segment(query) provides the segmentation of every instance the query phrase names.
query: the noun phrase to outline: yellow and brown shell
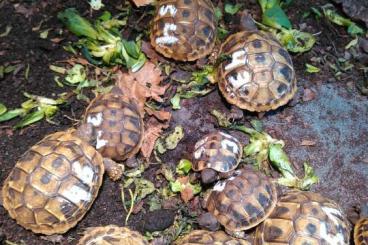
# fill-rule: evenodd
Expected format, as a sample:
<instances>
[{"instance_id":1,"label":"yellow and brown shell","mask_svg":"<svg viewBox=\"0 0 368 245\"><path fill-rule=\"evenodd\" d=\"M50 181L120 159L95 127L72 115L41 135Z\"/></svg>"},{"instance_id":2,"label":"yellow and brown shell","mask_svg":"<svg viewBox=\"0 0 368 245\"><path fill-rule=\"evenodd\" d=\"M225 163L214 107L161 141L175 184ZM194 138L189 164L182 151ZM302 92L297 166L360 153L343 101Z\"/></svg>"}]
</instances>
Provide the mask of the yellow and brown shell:
<instances>
[{"instance_id":1,"label":"yellow and brown shell","mask_svg":"<svg viewBox=\"0 0 368 245\"><path fill-rule=\"evenodd\" d=\"M76 225L78 221L82 219L85 214L91 206L97 195L102 182L104 171L103 158L94 148L74 135L72 130L64 132L59 132L51 134L29 149L19 160L5 181L2 189L3 205L13 219L24 228L29 229L36 233L40 233L48 235L58 233L63 233Z\"/></svg>"},{"instance_id":2,"label":"yellow and brown shell","mask_svg":"<svg viewBox=\"0 0 368 245\"><path fill-rule=\"evenodd\" d=\"M210 168L215 170L219 172L228 172L235 169L238 165L241 159L242 155L242 146L238 140L234 137L228 134L218 131L214 132L206 135L202 138L195 144L194 149L192 161L193 163L192 167L194 171L202 171L203 169Z\"/></svg>"},{"instance_id":3,"label":"yellow and brown shell","mask_svg":"<svg viewBox=\"0 0 368 245\"><path fill-rule=\"evenodd\" d=\"M217 33L216 28L217 26L214 11L214 7L211 0L160 0L158 4L152 26L151 35L151 44L157 51L166 57L181 61L192 61L204 57L210 53L214 47Z\"/></svg>"},{"instance_id":4,"label":"yellow and brown shell","mask_svg":"<svg viewBox=\"0 0 368 245\"><path fill-rule=\"evenodd\" d=\"M205 230L194 230L182 238L176 241L175 241L174 245L250 245L251 243L246 240L233 238L222 231L218 231L214 232Z\"/></svg>"},{"instance_id":5,"label":"yellow and brown shell","mask_svg":"<svg viewBox=\"0 0 368 245\"><path fill-rule=\"evenodd\" d=\"M207 209L228 231L235 232L246 230L252 228L260 223L270 215L276 205L277 199L277 193L275 184L267 177L261 173L250 168L245 168L236 171L233 176L226 180L218 182L215 186L207 200Z\"/></svg>"},{"instance_id":6,"label":"yellow and brown shell","mask_svg":"<svg viewBox=\"0 0 368 245\"><path fill-rule=\"evenodd\" d=\"M354 228L354 241L355 245L368 245L368 217L364 217L360 219L359 220L355 225Z\"/></svg>"},{"instance_id":7,"label":"yellow and brown shell","mask_svg":"<svg viewBox=\"0 0 368 245\"><path fill-rule=\"evenodd\" d=\"M225 60L220 65L218 70L219 88L226 100L242 109L260 112L275 109L287 103L294 95L297 89L295 73L290 55L280 44L280 43L269 34L259 31L254 32L242 32L236 33L228 37L221 47L221 54Z\"/></svg>"},{"instance_id":8,"label":"yellow and brown shell","mask_svg":"<svg viewBox=\"0 0 368 245\"><path fill-rule=\"evenodd\" d=\"M317 193L309 192L294 191L282 196L273 212L256 230L255 245L280 244L289 244L296 245L303 244L318 245L345 245L349 244L349 233L350 229L349 224L341 208L333 201L324 197Z\"/></svg>"},{"instance_id":9,"label":"yellow and brown shell","mask_svg":"<svg viewBox=\"0 0 368 245\"><path fill-rule=\"evenodd\" d=\"M92 134L95 141L95 148L105 157L110 158L116 161L122 161L136 154L139 150L142 143L144 128L142 116L140 114L136 103L121 94L112 92L110 93L98 95L90 104L86 110L84 121L92 125Z\"/></svg>"},{"instance_id":10,"label":"yellow and brown shell","mask_svg":"<svg viewBox=\"0 0 368 245\"><path fill-rule=\"evenodd\" d=\"M83 236L78 243L78 245L148 245L148 243L140 233L131 230L125 227L119 227L112 225L108 225L110 226L88 228Z\"/></svg>"}]
</instances>

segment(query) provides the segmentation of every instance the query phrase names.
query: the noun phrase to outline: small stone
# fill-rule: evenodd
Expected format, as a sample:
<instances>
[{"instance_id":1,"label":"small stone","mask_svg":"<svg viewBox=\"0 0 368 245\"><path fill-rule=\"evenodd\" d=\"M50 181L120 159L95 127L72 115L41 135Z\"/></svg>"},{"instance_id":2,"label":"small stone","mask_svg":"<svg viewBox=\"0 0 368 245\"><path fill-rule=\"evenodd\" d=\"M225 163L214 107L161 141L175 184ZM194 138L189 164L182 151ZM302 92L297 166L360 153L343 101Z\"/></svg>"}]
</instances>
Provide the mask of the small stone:
<instances>
[{"instance_id":1,"label":"small stone","mask_svg":"<svg viewBox=\"0 0 368 245\"><path fill-rule=\"evenodd\" d=\"M175 216L175 212L173 210L163 209L159 209L161 210L156 210L146 213L143 220L142 219L144 231L150 231L148 232L160 231L164 230L169 227L174 223Z\"/></svg>"},{"instance_id":2,"label":"small stone","mask_svg":"<svg viewBox=\"0 0 368 245\"><path fill-rule=\"evenodd\" d=\"M219 229L220 226L219 223L215 217L211 214L207 212L202 214L198 217L198 223L200 227L211 231L215 231Z\"/></svg>"},{"instance_id":3,"label":"small stone","mask_svg":"<svg viewBox=\"0 0 368 245\"><path fill-rule=\"evenodd\" d=\"M217 172L215 170L211 169L203 169L201 173L201 177L202 183L207 184L215 182L217 179Z\"/></svg>"}]
</instances>

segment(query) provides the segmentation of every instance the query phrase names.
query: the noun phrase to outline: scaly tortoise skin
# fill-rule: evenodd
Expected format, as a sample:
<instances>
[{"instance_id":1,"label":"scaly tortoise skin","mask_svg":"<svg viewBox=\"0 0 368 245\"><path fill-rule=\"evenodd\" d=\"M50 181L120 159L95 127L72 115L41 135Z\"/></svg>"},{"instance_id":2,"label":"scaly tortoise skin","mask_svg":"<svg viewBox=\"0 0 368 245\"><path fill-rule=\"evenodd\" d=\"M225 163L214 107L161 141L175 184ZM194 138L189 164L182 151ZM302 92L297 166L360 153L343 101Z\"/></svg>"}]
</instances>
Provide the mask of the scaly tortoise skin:
<instances>
[{"instance_id":1,"label":"scaly tortoise skin","mask_svg":"<svg viewBox=\"0 0 368 245\"><path fill-rule=\"evenodd\" d=\"M246 240L233 238L222 231L210 232L212 231L202 230L194 230L182 238L176 241L175 241L174 245L251 245L251 243Z\"/></svg>"},{"instance_id":2,"label":"scaly tortoise skin","mask_svg":"<svg viewBox=\"0 0 368 245\"><path fill-rule=\"evenodd\" d=\"M236 232L247 230L259 224L270 215L276 205L277 199L277 192L275 184L267 177L258 171L256 171L251 168L243 168L243 169L235 171L234 175L228 179L217 183L209 196L207 202L207 208L210 213L215 216L219 223L225 227L227 231Z\"/></svg>"},{"instance_id":3,"label":"scaly tortoise skin","mask_svg":"<svg viewBox=\"0 0 368 245\"><path fill-rule=\"evenodd\" d=\"M82 219L85 214L91 206L97 195L103 179L103 175L105 170L102 157L95 149L80 138L75 135L73 129L65 132L59 132L51 134L32 147L22 156L8 176L5 181L2 189L3 205L13 219L16 219L17 223L27 229L29 229L36 233L40 233L48 235L65 232L76 225L78 221Z\"/></svg>"},{"instance_id":4,"label":"scaly tortoise skin","mask_svg":"<svg viewBox=\"0 0 368 245\"><path fill-rule=\"evenodd\" d=\"M228 134L218 131L207 134L204 136L195 144L194 149L192 161L193 163L192 167L194 171L201 171L205 169L210 168L215 170L219 172L228 172L235 169L238 165L241 159L242 155L242 146L238 140L234 137Z\"/></svg>"},{"instance_id":5,"label":"scaly tortoise skin","mask_svg":"<svg viewBox=\"0 0 368 245\"><path fill-rule=\"evenodd\" d=\"M354 227L354 243L357 245L368 245L368 203L364 203L362 207L361 208L360 218Z\"/></svg>"},{"instance_id":6,"label":"scaly tortoise skin","mask_svg":"<svg viewBox=\"0 0 368 245\"><path fill-rule=\"evenodd\" d=\"M221 47L220 53L225 57L229 57L219 65L218 71L219 89L228 102L242 109L259 112L272 110L284 105L293 97L297 90L295 73L290 55L271 35L260 31L246 31L236 33L228 37Z\"/></svg>"},{"instance_id":7,"label":"scaly tortoise skin","mask_svg":"<svg viewBox=\"0 0 368 245\"><path fill-rule=\"evenodd\" d=\"M131 230L125 227L118 227L114 225L108 225L110 226L88 228L86 231L84 236L79 240L78 245L147 245L149 244L140 233Z\"/></svg>"},{"instance_id":8,"label":"scaly tortoise skin","mask_svg":"<svg viewBox=\"0 0 368 245\"><path fill-rule=\"evenodd\" d=\"M116 87L112 92L98 95L90 104L86 110L84 118L84 122L92 126L92 138L95 144L94 145L98 151L102 154L102 156L110 158L116 161L122 161L135 155L140 149L142 143L144 128L143 119L139 112L137 104L126 96L124 96Z\"/></svg>"},{"instance_id":9,"label":"scaly tortoise skin","mask_svg":"<svg viewBox=\"0 0 368 245\"><path fill-rule=\"evenodd\" d=\"M206 56L210 53L214 47L217 33L217 26L214 12L214 6L210 0L159 0L152 26L151 35L150 37L152 46L160 53L166 57L181 61L193 61Z\"/></svg>"},{"instance_id":10,"label":"scaly tortoise skin","mask_svg":"<svg viewBox=\"0 0 368 245\"><path fill-rule=\"evenodd\" d=\"M256 230L255 243L257 245L264 244L262 245L281 244L300 245L304 244L315 245L338 245L349 244L349 235L350 227L341 208L333 201L324 197L317 193L309 192L293 191L281 197L274 211Z\"/></svg>"}]
</instances>

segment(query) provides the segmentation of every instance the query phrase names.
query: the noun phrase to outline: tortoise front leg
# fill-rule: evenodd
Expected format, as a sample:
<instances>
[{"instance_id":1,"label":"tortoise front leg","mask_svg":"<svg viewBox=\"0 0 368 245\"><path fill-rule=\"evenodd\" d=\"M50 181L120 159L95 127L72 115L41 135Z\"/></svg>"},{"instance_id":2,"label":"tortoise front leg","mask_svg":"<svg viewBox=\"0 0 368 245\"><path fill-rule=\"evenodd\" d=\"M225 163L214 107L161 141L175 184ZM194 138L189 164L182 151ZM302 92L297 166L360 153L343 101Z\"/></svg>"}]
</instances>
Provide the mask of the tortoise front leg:
<instances>
[{"instance_id":1,"label":"tortoise front leg","mask_svg":"<svg viewBox=\"0 0 368 245\"><path fill-rule=\"evenodd\" d=\"M124 171L124 165L116 163L116 162L108 158L104 158L103 162L104 162L105 169L108 175L111 180L116 181L120 179Z\"/></svg>"}]
</instances>

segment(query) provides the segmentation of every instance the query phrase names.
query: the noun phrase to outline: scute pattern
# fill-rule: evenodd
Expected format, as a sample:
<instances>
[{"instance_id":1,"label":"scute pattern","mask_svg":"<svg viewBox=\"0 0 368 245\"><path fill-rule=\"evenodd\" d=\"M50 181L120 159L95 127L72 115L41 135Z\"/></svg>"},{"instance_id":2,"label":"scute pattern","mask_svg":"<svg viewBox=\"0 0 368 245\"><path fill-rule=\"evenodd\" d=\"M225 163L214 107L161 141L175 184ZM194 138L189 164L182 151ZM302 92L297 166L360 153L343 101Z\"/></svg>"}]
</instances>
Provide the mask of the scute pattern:
<instances>
[{"instance_id":1,"label":"scute pattern","mask_svg":"<svg viewBox=\"0 0 368 245\"><path fill-rule=\"evenodd\" d=\"M240 170L237 170L233 176L226 180L216 184L207 201L207 208L227 230L236 232L249 229L257 225L269 216L276 204L277 200L277 193L275 185L263 174L250 168L244 168Z\"/></svg>"},{"instance_id":2,"label":"scute pattern","mask_svg":"<svg viewBox=\"0 0 368 245\"><path fill-rule=\"evenodd\" d=\"M223 231L219 231L213 232L205 230L194 230L182 238L176 241L175 241L174 245L214 245L252 245L249 241L241 239L237 239L232 237L228 235L224 232Z\"/></svg>"},{"instance_id":3,"label":"scute pattern","mask_svg":"<svg viewBox=\"0 0 368 245\"><path fill-rule=\"evenodd\" d=\"M98 96L92 101L86 111L84 119L86 123L90 123L93 128L93 138L96 139L95 146L98 151L105 157L107 157L117 161L122 161L134 155L139 151L143 138L143 133L144 129L142 116L140 114L136 103L121 94L115 93L107 93Z\"/></svg>"},{"instance_id":4,"label":"scute pattern","mask_svg":"<svg viewBox=\"0 0 368 245\"><path fill-rule=\"evenodd\" d=\"M181 61L192 61L203 57L209 54L213 49L215 44L217 23L216 25L213 3L209 0L162 0L158 2L157 10L153 21L151 33L151 43L155 49L166 57Z\"/></svg>"},{"instance_id":5,"label":"scute pattern","mask_svg":"<svg viewBox=\"0 0 368 245\"><path fill-rule=\"evenodd\" d=\"M255 245L286 244L297 245L301 244L320 245L342 245L349 244L349 224L339 206L334 202L324 197L317 193L309 192L293 191L281 197L274 210L271 214L261 225L257 227L255 238Z\"/></svg>"},{"instance_id":6,"label":"scute pattern","mask_svg":"<svg viewBox=\"0 0 368 245\"><path fill-rule=\"evenodd\" d=\"M140 233L131 230L125 227L119 227L112 225L108 225L110 226L88 228L83 236L78 243L78 245L137 245L147 245L149 244Z\"/></svg>"},{"instance_id":7,"label":"scute pattern","mask_svg":"<svg viewBox=\"0 0 368 245\"><path fill-rule=\"evenodd\" d=\"M365 218L361 218L356 224L354 228L354 239L355 245L368 245L368 217L363 217Z\"/></svg>"},{"instance_id":8,"label":"scute pattern","mask_svg":"<svg viewBox=\"0 0 368 245\"><path fill-rule=\"evenodd\" d=\"M34 232L48 235L58 233L64 233L76 224L85 214L92 204L97 195L101 184L104 171L103 160L102 156L91 146L74 135L72 130L65 132L58 132L45 137L42 141L35 145L21 157L5 181L2 191L4 207L9 213L12 218L16 219L17 223Z\"/></svg>"},{"instance_id":9,"label":"scute pattern","mask_svg":"<svg viewBox=\"0 0 368 245\"><path fill-rule=\"evenodd\" d=\"M239 141L234 137L228 134L219 131L215 131L217 132L210 133L201 138L195 145L193 155L193 167L192 165L194 171L200 171L207 168L211 168L219 172L228 172L236 168L238 165L242 156L242 147Z\"/></svg>"},{"instance_id":10,"label":"scute pattern","mask_svg":"<svg viewBox=\"0 0 368 245\"><path fill-rule=\"evenodd\" d=\"M259 112L274 109L287 103L294 95L296 91L296 81L295 74L291 58L287 51L274 39L268 34L258 31L256 32L241 32L231 35L223 44L221 48L221 54L228 58L220 64L218 71L219 83L219 87L222 93L228 102L246 110Z\"/></svg>"}]
</instances>

